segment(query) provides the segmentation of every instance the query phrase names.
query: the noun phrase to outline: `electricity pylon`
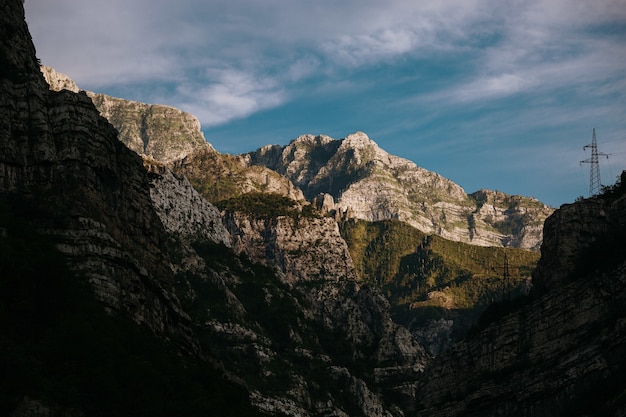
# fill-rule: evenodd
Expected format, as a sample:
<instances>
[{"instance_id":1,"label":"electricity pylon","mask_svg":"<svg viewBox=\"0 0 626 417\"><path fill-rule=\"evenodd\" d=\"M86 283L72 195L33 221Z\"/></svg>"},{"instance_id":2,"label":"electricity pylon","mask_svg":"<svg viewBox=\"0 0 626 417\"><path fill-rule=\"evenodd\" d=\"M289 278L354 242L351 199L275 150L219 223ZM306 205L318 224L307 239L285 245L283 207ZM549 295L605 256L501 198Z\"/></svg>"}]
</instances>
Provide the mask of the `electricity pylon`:
<instances>
[{"instance_id":1,"label":"electricity pylon","mask_svg":"<svg viewBox=\"0 0 626 417\"><path fill-rule=\"evenodd\" d=\"M601 189L601 182L599 164L599 156L604 156L608 159L609 155L604 153L598 152L596 139L595 128L593 130L592 143L583 147L583 150L586 150L587 148L591 148L591 158L579 162L582 163L590 163L590 176L589 195L590 197L594 195L599 194Z\"/></svg>"}]
</instances>

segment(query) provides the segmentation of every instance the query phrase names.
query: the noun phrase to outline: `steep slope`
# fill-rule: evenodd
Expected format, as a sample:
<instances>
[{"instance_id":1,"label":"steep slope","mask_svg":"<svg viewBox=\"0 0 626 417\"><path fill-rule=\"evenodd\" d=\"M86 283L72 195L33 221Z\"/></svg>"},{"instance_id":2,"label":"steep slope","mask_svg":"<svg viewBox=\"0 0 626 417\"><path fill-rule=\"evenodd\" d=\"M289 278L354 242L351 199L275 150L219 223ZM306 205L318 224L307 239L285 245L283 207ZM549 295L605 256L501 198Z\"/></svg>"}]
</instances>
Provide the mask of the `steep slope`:
<instances>
[{"instance_id":1,"label":"steep slope","mask_svg":"<svg viewBox=\"0 0 626 417\"><path fill-rule=\"evenodd\" d=\"M200 129L200 124L197 118L190 114L169 106L142 103L113 97L107 95L90 92L86 92L102 116L106 118L119 132L119 140L139 155L146 156L159 162L166 163L181 159L196 150L211 147L206 141ZM67 75L60 73L48 66L42 66L41 70L51 89L57 92L65 89L75 92L79 92L79 88Z\"/></svg>"},{"instance_id":2,"label":"steep slope","mask_svg":"<svg viewBox=\"0 0 626 417\"><path fill-rule=\"evenodd\" d=\"M42 77L25 20L22 0L7 0L0 5L0 271L0 414L10 416L57 415L170 415L174 407L192 414L221 410L247 415L255 412L241 387L223 379L223 373L204 360L199 342L192 331L192 321L175 296L167 234L151 204L148 176L139 157L119 142L114 128L97 112L88 96L67 91L51 92ZM174 393L168 384L177 384L185 392Z\"/></svg>"},{"instance_id":3,"label":"steep slope","mask_svg":"<svg viewBox=\"0 0 626 417\"><path fill-rule=\"evenodd\" d=\"M263 167L250 167L238 157L219 153L206 141L200 129L200 124L195 116L169 106L142 103L92 92L86 92L102 116L106 118L118 131L120 140L139 155L158 164L167 165L177 174L186 176L193 185L207 200L214 202L230 198L244 193L261 191L281 194L296 200L304 200L303 194L289 180L273 171ZM48 66L42 66L41 70L51 89L55 91L67 90L78 92L79 88L72 79Z\"/></svg>"},{"instance_id":4,"label":"steep slope","mask_svg":"<svg viewBox=\"0 0 626 417\"><path fill-rule=\"evenodd\" d=\"M3 78L0 86L2 99L0 103L0 193L10 209L31 217L33 223L58 243L58 247L70 260L71 269L85 276L108 309L125 313L159 333L184 333L186 317L167 293L174 284L168 275L167 252L162 244L166 239L166 234L152 206L148 190L148 180L140 159L117 140L116 133L106 120L100 117L87 96L66 91L50 92L39 70L26 27L14 28L19 23L9 20L2 28L10 28L13 32L2 36ZM14 9L5 19L16 18Z\"/></svg>"},{"instance_id":5,"label":"steep slope","mask_svg":"<svg viewBox=\"0 0 626 417\"><path fill-rule=\"evenodd\" d=\"M535 252L511 248L485 247L447 240L435 235L427 235L412 227L396 220L373 222L351 219L340 224L342 234L348 245L358 276L364 281L380 288L389 299L394 320L408 328L430 354L438 355L462 338L475 323L482 312L493 302L513 298L527 291L531 274L540 256ZM503 279L505 257L510 276L508 282Z\"/></svg>"},{"instance_id":6,"label":"steep slope","mask_svg":"<svg viewBox=\"0 0 626 417\"><path fill-rule=\"evenodd\" d=\"M101 117L86 94L68 91L50 92L39 69L25 21L22 1L10 0L0 6L0 244L0 290L0 413L11 416L58 415L259 415L401 416L414 406L415 382L428 357L407 330L390 320L388 303L377 291L350 280L330 281L324 276L285 282L285 276L232 251L217 210L194 191L186 180L153 161L145 162L118 140L115 129ZM300 233L289 219L283 226L284 234L276 233L278 250L290 251L292 246L315 241L317 234ZM316 216L300 220L327 234L329 243L339 235L337 227ZM330 258L319 257L316 262L333 262ZM335 254L346 255L345 247Z\"/></svg>"},{"instance_id":7,"label":"steep slope","mask_svg":"<svg viewBox=\"0 0 626 417\"><path fill-rule=\"evenodd\" d=\"M417 166L410 161L389 154L381 149L361 131L338 141L326 136L303 135L286 146L266 146L244 156L249 164L266 166L286 176L302 189L307 199L311 200L320 194L331 194L335 203L334 209L348 217L374 221L389 219L397 219L405 222L428 234L437 234L448 239L486 246L510 246L537 250L541 241L540 225L553 210L534 199L487 191L467 195L461 187L449 180Z\"/></svg>"},{"instance_id":8,"label":"steep slope","mask_svg":"<svg viewBox=\"0 0 626 417\"><path fill-rule=\"evenodd\" d=\"M564 206L546 220L541 260L532 278L536 288L528 298L508 306L495 306L485 314L478 332L435 360L428 368L419 390L418 407L422 416L541 416L598 415L617 416L626 413L626 381L624 377L626 346L626 254L626 188L623 182L610 194ZM626 181L626 172L621 180Z\"/></svg>"}]
</instances>

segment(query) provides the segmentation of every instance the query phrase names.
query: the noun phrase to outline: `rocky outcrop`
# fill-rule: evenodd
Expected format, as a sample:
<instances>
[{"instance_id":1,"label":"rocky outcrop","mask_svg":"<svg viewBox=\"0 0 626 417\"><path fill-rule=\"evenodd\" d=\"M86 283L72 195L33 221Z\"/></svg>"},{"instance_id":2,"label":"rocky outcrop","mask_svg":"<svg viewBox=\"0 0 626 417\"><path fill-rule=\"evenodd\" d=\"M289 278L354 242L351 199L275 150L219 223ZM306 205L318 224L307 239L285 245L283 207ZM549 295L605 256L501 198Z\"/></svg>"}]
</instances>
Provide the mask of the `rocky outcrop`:
<instances>
[{"instance_id":1,"label":"rocky outcrop","mask_svg":"<svg viewBox=\"0 0 626 417\"><path fill-rule=\"evenodd\" d=\"M231 242L231 237L224 225L219 210L199 195L186 178L177 176L164 166L146 163L146 167L149 173L150 181L150 195L156 211L166 230L184 240L193 241L209 241L230 246Z\"/></svg>"},{"instance_id":2,"label":"rocky outcrop","mask_svg":"<svg viewBox=\"0 0 626 417\"><path fill-rule=\"evenodd\" d=\"M42 66L40 68L45 80L48 84L50 89L54 91L59 91L66 90L78 93L80 90L76 83L67 75L63 73L57 72L54 68L47 66Z\"/></svg>"},{"instance_id":3,"label":"rocky outcrop","mask_svg":"<svg viewBox=\"0 0 626 417\"><path fill-rule=\"evenodd\" d=\"M426 233L440 235L448 239L486 246L510 246L537 250L541 241L541 223L553 210L534 199L487 191L482 191L469 195L459 186L446 178L417 166L411 161L388 154L362 132L358 132L338 141L326 136L303 135L286 146L266 146L244 156L248 164L266 166L284 175L304 191L305 195L310 201L320 194L331 195L335 202L334 209L343 216L373 221L388 219L399 219Z\"/></svg>"},{"instance_id":4,"label":"rocky outcrop","mask_svg":"<svg viewBox=\"0 0 626 417\"><path fill-rule=\"evenodd\" d=\"M626 244L626 197L623 191L618 199L596 198L564 206L546 221L541 261L533 276L534 289L530 296L516 304L494 306L483 316L481 330L435 360L427 369L419 389L418 402L422 416L500 415L515 416L623 415L626 411L623 399L626 392L626 382L623 377L626 366L626 313L623 306L626 301L626 260L623 249Z\"/></svg>"},{"instance_id":5,"label":"rocky outcrop","mask_svg":"<svg viewBox=\"0 0 626 417\"><path fill-rule=\"evenodd\" d=\"M119 132L119 140L138 154L149 158L160 163L167 163L181 159L196 150L210 147L200 129L200 123L196 117L173 107L161 105L149 104L113 97L103 94L91 92L86 92L102 116L106 118ZM68 90L78 92L79 88L72 79L48 66L42 66L41 70L52 91Z\"/></svg>"},{"instance_id":6,"label":"rocky outcrop","mask_svg":"<svg viewBox=\"0 0 626 417\"><path fill-rule=\"evenodd\" d=\"M147 104L112 97L102 94L88 93L102 116L106 118L119 132L119 139L131 149L140 155L149 157L160 163L167 163L181 159L199 149L210 147L200 129L200 123L196 117L173 107L161 105Z\"/></svg>"},{"instance_id":7,"label":"rocky outcrop","mask_svg":"<svg viewBox=\"0 0 626 417\"><path fill-rule=\"evenodd\" d=\"M200 124L195 116L168 106L147 104L92 92L86 92L100 112L118 131L120 140L139 155L156 164L167 165L178 174L187 176L209 201L219 201L239 194L259 191L282 194L295 200L304 200L303 193L286 178L269 169L258 166L250 167L238 157L219 153L206 141L200 128ZM47 66L42 66L41 70L52 91L68 90L78 92L79 88L71 78Z\"/></svg>"},{"instance_id":8,"label":"rocky outcrop","mask_svg":"<svg viewBox=\"0 0 626 417\"><path fill-rule=\"evenodd\" d=\"M282 216L275 218L256 217L241 213L229 213L225 220L232 237L232 247L238 253L243 253L251 259L278 268L288 282L327 280L356 280L355 269L345 241L341 236L336 221L328 217L300 217Z\"/></svg>"},{"instance_id":9,"label":"rocky outcrop","mask_svg":"<svg viewBox=\"0 0 626 417\"><path fill-rule=\"evenodd\" d=\"M584 266L601 265L606 260L608 253L602 253L592 252L590 248L608 241L616 239L626 228L626 199L622 198L617 201L612 201L601 198L591 198L576 203L564 205L550 217L546 221L544 228L544 242L541 248L542 256L538 264L533 283L537 289L546 290L555 290L567 284L576 270Z\"/></svg>"},{"instance_id":10,"label":"rocky outcrop","mask_svg":"<svg viewBox=\"0 0 626 417\"><path fill-rule=\"evenodd\" d=\"M258 192L278 194L296 201L305 201L304 195L301 190L295 186L289 179L268 168L259 166L249 166L239 157L220 153L212 149L204 149L195 152L182 159L169 165L174 173L186 176L208 201L215 202L221 201L244 194Z\"/></svg>"}]
</instances>

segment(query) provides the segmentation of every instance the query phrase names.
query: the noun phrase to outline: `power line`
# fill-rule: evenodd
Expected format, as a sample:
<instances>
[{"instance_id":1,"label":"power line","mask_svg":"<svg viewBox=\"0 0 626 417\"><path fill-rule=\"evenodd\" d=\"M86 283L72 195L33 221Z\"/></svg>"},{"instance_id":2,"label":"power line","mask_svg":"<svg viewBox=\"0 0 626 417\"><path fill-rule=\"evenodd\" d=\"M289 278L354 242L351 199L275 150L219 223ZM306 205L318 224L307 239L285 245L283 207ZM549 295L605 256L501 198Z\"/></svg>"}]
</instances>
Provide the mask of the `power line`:
<instances>
[{"instance_id":1,"label":"power line","mask_svg":"<svg viewBox=\"0 0 626 417\"><path fill-rule=\"evenodd\" d=\"M590 171L589 194L590 197L594 195L599 194L601 189L601 183L599 163L599 156L605 156L608 160L609 154L598 152L597 145L595 129L594 127L592 138L592 143L583 147L583 150L586 150L587 148L591 148L591 158L584 160L580 161L580 163L590 163Z\"/></svg>"}]
</instances>

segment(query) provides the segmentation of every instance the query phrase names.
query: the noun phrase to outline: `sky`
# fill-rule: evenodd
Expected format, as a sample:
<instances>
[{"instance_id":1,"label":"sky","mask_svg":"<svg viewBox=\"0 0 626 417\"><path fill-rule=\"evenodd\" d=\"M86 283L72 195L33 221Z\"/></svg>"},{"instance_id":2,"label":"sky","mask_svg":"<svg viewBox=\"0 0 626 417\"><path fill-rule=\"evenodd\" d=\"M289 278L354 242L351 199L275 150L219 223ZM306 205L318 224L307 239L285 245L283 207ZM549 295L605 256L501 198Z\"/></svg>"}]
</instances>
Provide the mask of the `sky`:
<instances>
[{"instance_id":1,"label":"sky","mask_svg":"<svg viewBox=\"0 0 626 417\"><path fill-rule=\"evenodd\" d=\"M220 152L234 154L249 152L268 144L285 145L302 134L324 134L338 139L362 130L385 151L408 159L459 184L469 193L482 188L535 197L554 208L589 194L589 164L579 162L592 156L588 146L595 128L599 152L611 155L599 157L602 184L611 185L626 166L626 0L203 0L25 0L26 18L41 62L69 76L83 89L138 101L174 106L198 116L206 139Z\"/></svg>"}]
</instances>

